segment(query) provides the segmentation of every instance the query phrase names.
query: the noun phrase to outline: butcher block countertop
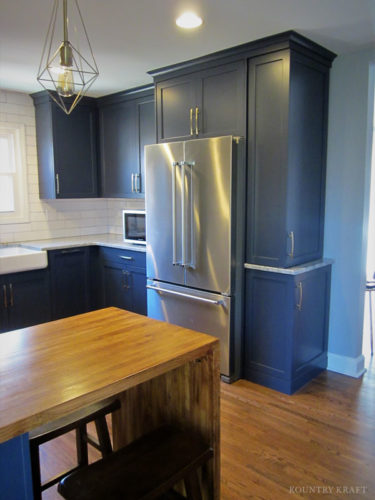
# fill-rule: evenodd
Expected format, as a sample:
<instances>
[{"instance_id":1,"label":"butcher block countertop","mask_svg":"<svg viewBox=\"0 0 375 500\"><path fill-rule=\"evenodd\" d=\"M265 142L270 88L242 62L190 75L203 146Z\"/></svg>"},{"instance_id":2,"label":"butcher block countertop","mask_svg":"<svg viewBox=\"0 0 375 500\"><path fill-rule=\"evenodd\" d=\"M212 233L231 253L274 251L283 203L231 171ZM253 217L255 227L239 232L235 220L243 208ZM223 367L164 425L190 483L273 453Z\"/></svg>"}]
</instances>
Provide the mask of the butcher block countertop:
<instances>
[{"instance_id":1,"label":"butcher block countertop","mask_svg":"<svg viewBox=\"0 0 375 500\"><path fill-rule=\"evenodd\" d=\"M218 390L219 379L218 356L218 340L213 337L115 308L107 308L7 333L0 335L0 443L29 431L33 428L52 420L62 417L84 406L123 392L138 385L189 364L195 363L205 356L210 359L207 370L209 381ZM216 402L207 400L208 408L207 419L217 414ZM202 384L202 380L195 380L195 385Z\"/></svg>"}]
</instances>

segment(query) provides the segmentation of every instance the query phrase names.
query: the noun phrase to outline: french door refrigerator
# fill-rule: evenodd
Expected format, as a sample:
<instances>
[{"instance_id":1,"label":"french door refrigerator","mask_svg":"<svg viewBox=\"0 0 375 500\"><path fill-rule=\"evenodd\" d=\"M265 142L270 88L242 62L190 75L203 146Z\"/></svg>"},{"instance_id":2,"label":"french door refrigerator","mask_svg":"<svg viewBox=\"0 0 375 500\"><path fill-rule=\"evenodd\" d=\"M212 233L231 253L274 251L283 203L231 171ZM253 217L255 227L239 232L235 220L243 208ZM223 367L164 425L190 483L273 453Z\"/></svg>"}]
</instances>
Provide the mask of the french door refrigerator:
<instances>
[{"instance_id":1,"label":"french door refrigerator","mask_svg":"<svg viewBox=\"0 0 375 500\"><path fill-rule=\"evenodd\" d=\"M147 256L147 304L148 316L216 336L220 339L221 353L221 372L225 380L233 375L235 361L240 355L240 342L235 339L235 330L239 328L240 316L240 292L243 263L243 236L244 178L243 139L225 136L212 138L158 144L145 146L145 188Z\"/></svg>"}]
</instances>

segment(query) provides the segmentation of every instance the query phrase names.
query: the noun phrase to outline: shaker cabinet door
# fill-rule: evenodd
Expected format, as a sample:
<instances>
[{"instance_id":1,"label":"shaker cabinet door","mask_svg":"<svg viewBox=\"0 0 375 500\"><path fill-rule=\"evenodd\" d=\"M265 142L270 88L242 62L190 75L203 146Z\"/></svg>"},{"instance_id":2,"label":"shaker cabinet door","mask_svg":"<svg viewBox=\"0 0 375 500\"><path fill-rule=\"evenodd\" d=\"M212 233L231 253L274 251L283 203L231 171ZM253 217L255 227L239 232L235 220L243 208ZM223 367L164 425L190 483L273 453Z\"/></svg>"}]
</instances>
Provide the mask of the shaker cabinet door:
<instances>
[{"instance_id":1,"label":"shaker cabinet door","mask_svg":"<svg viewBox=\"0 0 375 500\"><path fill-rule=\"evenodd\" d=\"M248 176L247 239L246 262L275 267L289 267L322 258L325 187L328 81L328 68L292 51L286 50L254 58L249 60L248 81Z\"/></svg>"},{"instance_id":2,"label":"shaker cabinet door","mask_svg":"<svg viewBox=\"0 0 375 500\"><path fill-rule=\"evenodd\" d=\"M154 99L154 91L149 89L128 94L124 93L118 96L109 96L110 101L105 98L99 101L100 168L101 176L101 197L144 198L144 145L156 143Z\"/></svg>"},{"instance_id":3,"label":"shaker cabinet door","mask_svg":"<svg viewBox=\"0 0 375 500\"><path fill-rule=\"evenodd\" d=\"M200 137L209 137L229 135L240 136L245 136L246 132L246 106L245 102L246 86L245 62L241 61L234 63L224 65L202 72L200 77L201 107L198 114L197 132Z\"/></svg>"},{"instance_id":4,"label":"shaker cabinet door","mask_svg":"<svg viewBox=\"0 0 375 500\"><path fill-rule=\"evenodd\" d=\"M99 112L100 134L101 174L101 197L128 197L132 194L133 182L132 173L138 170L138 155L136 127L136 109L132 102L125 102L102 107Z\"/></svg>"},{"instance_id":5,"label":"shaker cabinet door","mask_svg":"<svg viewBox=\"0 0 375 500\"><path fill-rule=\"evenodd\" d=\"M156 90L157 110L157 128L158 142L178 140L186 140L195 136L194 119L195 121L195 109L198 105L197 101L198 97L197 92L197 81L195 76L187 75L188 76L174 78L157 84Z\"/></svg>"}]
</instances>

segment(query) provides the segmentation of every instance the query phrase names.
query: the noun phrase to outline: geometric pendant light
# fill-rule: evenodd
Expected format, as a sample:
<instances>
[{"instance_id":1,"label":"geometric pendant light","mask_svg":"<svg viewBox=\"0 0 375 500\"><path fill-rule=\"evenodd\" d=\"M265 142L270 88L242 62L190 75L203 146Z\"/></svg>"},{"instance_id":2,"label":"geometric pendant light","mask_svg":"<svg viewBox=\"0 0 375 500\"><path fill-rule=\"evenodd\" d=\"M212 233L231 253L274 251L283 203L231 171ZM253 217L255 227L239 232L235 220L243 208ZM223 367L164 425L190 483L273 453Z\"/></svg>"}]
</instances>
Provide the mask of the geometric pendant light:
<instances>
[{"instance_id":1,"label":"geometric pendant light","mask_svg":"<svg viewBox=\"0 0 375 500\"><path fill-rule=\"evenodd\" d=\"M78 4L78 0L69 0L69 11L68 7L68 0L55 0L43 50L37 77L38 82L50 93L52 98L68 116L91 86L99 74L95 59Z\"/></svg>"}]
</instances>

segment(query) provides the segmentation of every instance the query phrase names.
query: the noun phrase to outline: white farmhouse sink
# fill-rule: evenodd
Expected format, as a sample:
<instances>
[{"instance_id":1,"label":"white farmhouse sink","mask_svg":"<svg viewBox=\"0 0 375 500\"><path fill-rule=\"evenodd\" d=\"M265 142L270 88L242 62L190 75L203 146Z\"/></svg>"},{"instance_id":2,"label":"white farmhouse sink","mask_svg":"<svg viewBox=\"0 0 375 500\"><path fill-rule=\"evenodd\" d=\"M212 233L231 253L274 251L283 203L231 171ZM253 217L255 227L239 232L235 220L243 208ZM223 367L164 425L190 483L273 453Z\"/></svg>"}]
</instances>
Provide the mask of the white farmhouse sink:
<instances>
[{"instance_id":1,"label":"white farmhouse sink","mask_svg":"<svg viewBox=\"0 0 375 500\"><path fill-rule=\"evenodd\" d=\"M0 247L0 275L4 274L46 268L48 263L46 251L37 250L18 246L6 246L4 247Z\"/></svg>"}]
</instances>

